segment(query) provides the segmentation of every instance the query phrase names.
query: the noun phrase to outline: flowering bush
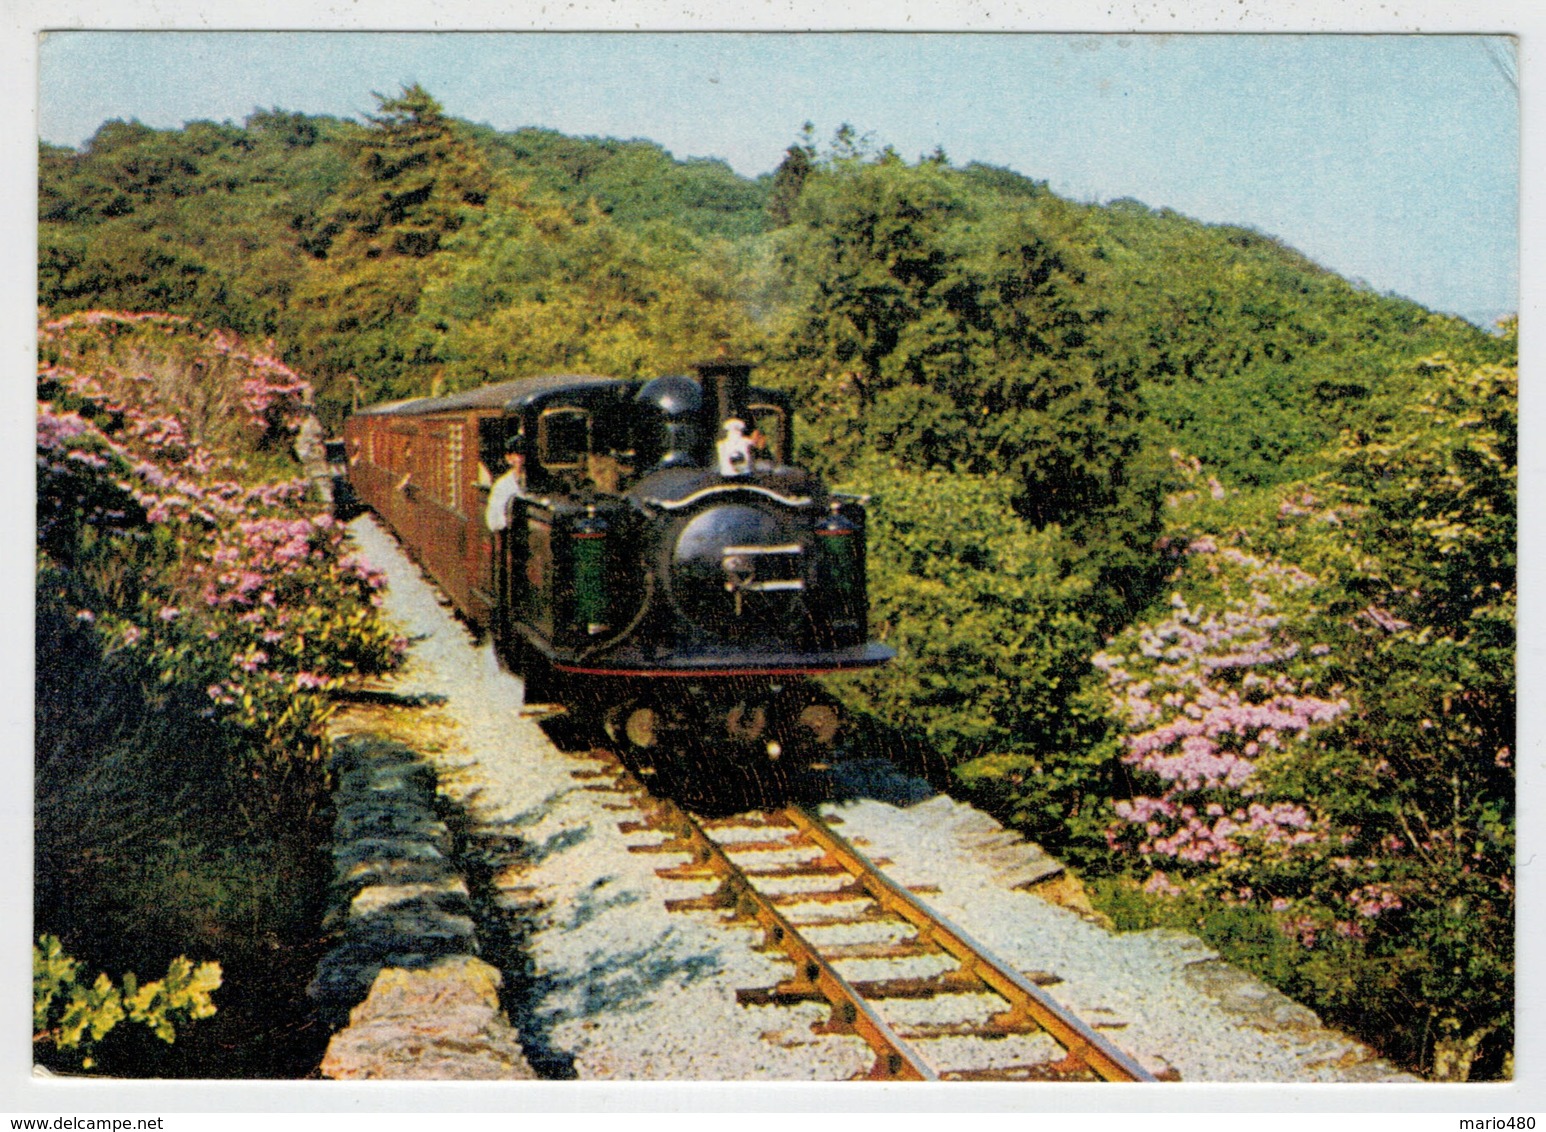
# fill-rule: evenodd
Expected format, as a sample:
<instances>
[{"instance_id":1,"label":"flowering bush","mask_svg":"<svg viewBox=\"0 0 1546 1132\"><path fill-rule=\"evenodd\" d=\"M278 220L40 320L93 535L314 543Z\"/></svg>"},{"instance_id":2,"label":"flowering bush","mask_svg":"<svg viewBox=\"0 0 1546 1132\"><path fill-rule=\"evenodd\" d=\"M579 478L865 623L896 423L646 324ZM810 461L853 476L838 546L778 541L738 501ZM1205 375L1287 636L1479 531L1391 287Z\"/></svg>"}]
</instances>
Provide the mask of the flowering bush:
<instances>
[{"instance_id":1,"label":"flowering bush","mask_svg":"<svg viewBox=\"0 0 1546 1132\"><path fill-rule=\"evenodd\" d=\"M174 431L163 439L176 448L189 439L208 449L245 456L280 444L295 432L311 401L310 383L267 352L251 351L230 334L178 315L89 310L46 321L40 326L40 353L45 373L55 364L79 371L70 375L90 393L99 393L144 415L133 427Z\"/></svg>"},{"instance_id":2,"label":"flowering bush","mask_svg":"<svg viewBox=\"0 0 1546 1132\"><path fill-rule=\"evenodd\" d=\"M345 552L343 529L307 499L305 479L258 482L243 457L299 425L309 390L297 375L267 356L246 352L227 336L174 316L93 311L42 324L37 428L40 601L60 603L79 624L91 627L105 656L133 659L154 683L203 688L206 713L241 728L253 738L248 770L254 777L316 758L316 725L327 713L326 691L344 677L391 666L403 646L377 614L381 577ZM233 440L233 448L218 450L201 440L181 395L197 380L194 413L222 412L221 429L201 428Z\"/></svg>"},{"instance_id":3,"label":"flowering bush","mask_svg":"<svg viewBox=\"0 0 1546 1132\"><path fill-rule=\"evenodd\" d=\"M1318 580L1291 565L1218 544L1203 536L1184 548L1185 565L1176 578L1192 595L1173 594L1170 616L1129 629L1093 660L1104 676L1111 711L1120 722L1119 759L1129 770L1132 794L1114 801L1107 845L1142 860L1151 872L1142 888L1150 894L1256 905L1267 911L1283 935L1311 948L1325 930L1361 940L1365 921L1403 906L1388 881L1391 871L1377 855L1358 856L1353 847L1363 841L1360 826L1340 822L1343 807L1305 784L1317 767L1336 762L1341 735L1332 725L1352 709L1333 646L1313 638L1322 610L1314 602Z\"/></svg>"},{"instance_id":4,"label":"flowering bush","mask_svg":"<svg viewBox=\"0 0 1546 1132\"><path fill-rule=\"evenodd\" d=\"M1216 609L1195 608L1178 592L1172 596L1172 615L1155 623L1135 627L1113 644L1125 650L1098 653L1092 662L1105 673L1114 708L1125 727L1121 758L1139 781L1155 784L1158 794L1140 793L1114 805L1121 823L1107 835L1111 845L1134 850L1149 859L1185 865L1216 865L1247 852L1285 854L1322 836L1311 813L1296 800L1272 799L1257 763L1293 754L1319 724L1330 722L1347 709L1347 699L1314 694L1328 647L1315 644L1302 657L1299 643L1285 635L1280 603L1315 582L1301 571L1229 548L1219 551L1211 540L1197 540L1187 553L1205 558L1211 588L1219 595Z\"/></svg>"},{"instance_id":5,"label":"flowering bush","mask_svg":"<svg viewBox=\"0 0 1546 1132\"><path fill-rule=\"evenodd\" d=\"M96 311L42 324L37 417L37 587L36 920L97 969L168 969L168 979L143 987L98 985L53 993L42 1041L67 1061L76 1050L128 1075L247 1073L270 1056L251 1036L283 1031L304 1019L311 946L317 938L316 895L327 880L323 825L327 786L319 726L332 707L327 693L343 679L393 666L404 645L379 614L381 577L347 553L344 530L311 499L286 450L310 398L304 381L272 359L182 318ZM230 977L220 1011L171 1049L122 1026L99 1051L86 1040L136 1011L165 1038L169 1014L155 993L209 990L212 967L180 958L212 952ZM171 1004L203 1017L208 997ZM40 961L62 979L62 959Z\"/></svg>"},{"instance_id":6,"label":"flowering bush","mask_svg":"<svg viewBox=\"0 0 1546 1132\"><path fill-rule=\"evenodd\" d=\"M1313 480L1233 496L1190 460L1178 464L1187 488L1171 498L1172 607L1118 635L1094 660L1101 677L1093 695L1116 727L1113 754L1128 777L1114 796L1106 837L1151 905L1137 920L1197 925L1234 957L1257 963L1289 991L1376 1039L1382 1049L1441 1078L1464 1078L1480 1063L1491 1074L1507 1074L1512 1022L1514 628L1514 369L1493 365L1465 370L1441 358L1418 364L1421 395L1404 397L1383 435L1345 437L1333 470Z\"/></svg>"}]
</instances>

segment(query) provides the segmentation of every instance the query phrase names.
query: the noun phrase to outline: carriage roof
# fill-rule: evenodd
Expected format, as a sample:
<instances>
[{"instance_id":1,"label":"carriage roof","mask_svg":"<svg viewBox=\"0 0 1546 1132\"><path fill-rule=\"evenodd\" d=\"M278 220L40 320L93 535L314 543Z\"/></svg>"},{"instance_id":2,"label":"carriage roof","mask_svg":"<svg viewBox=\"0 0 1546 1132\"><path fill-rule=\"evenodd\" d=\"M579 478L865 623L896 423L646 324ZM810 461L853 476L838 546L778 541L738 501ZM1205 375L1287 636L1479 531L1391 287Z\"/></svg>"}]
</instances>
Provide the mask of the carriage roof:
<instances>
[{"instance_id":1,"label":"carriage roof","mask_svg":"<svg viewBox=\"0 0 1546 1132\"><path fill-rule=\"evenodd\" d=\"M638 383L623 379L590 375L546 375L497 383L438 398L415 398L370 406L357 411L362 415L384 415L415 416L457 411L484 409L512 411L555 394L567 392L592 392L604 388L631 388Z\"/></svg>"}]
</instances>

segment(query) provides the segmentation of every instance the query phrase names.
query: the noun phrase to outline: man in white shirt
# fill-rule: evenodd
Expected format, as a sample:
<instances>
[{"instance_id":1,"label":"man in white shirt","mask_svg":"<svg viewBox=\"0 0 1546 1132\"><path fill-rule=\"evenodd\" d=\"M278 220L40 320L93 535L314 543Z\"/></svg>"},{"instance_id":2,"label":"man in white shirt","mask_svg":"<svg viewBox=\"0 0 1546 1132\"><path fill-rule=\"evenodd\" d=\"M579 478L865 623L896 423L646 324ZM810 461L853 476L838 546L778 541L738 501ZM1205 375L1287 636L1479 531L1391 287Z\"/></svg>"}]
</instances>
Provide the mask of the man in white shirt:
<instances>
[{"instance_id":1,"label":"man in white shirt","mask_svg":"<svg viewBox=\"0 0 1546 1132\"><path fill-rule=\"evenodd\" d=\"M723 476L738 476L748 474L752 469L752 439L746 435L744 422L735 418L724 421L722 437L716 444L718 471Z\"/></svg>"},{"instance_id":2,"label":"man in white shirt","mask_svg":"<svg viewBox=\"0 0 1546 1132\"><path fill-rule=\"evenodd\" d=\"M485 523L489 530L497 532L505 530L509 524L508 507L511 500L523 494L524 488L524 476L523 457L519 447L522 435L518 434L509 443L505 456L508 471L495 480L491 487L485 514Z\"/></svg>"}]
</instances>

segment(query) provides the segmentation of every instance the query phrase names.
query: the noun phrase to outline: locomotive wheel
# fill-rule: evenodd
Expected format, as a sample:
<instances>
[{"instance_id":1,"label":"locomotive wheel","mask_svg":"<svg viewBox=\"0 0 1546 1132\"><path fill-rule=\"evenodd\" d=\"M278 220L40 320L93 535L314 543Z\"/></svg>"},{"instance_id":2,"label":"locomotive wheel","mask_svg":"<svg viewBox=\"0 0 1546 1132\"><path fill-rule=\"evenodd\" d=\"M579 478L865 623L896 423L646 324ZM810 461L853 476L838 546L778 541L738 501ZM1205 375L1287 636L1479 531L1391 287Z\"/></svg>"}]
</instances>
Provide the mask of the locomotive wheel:
<instances>
[{"instance_id":1,"label":"locomotive wheel","mask_svg":"<svg viewBox=\"0 0 1546 1132\"><path fill-rule=\"evenodd\" d=\"M793 756L812 770L828 770L842 738L846 716L838 702L817 688L805 687L795 691L788 702L782 705L777 730Z\"/></svg>"},{"instance_id":2,"label":"locomotive wheel","mask_svg":"<svg viewBox=\"0 0 1546 1132\"><path fill-rule=\"evenodd\" d=\"M657 746L663 729L661 717L657 710L648 706L639 706L628 712L622 729L628 743L635 748L642 750L648 750Z\"/></svg>"},{"instance_id":3,"label":"locomotive wheel","mask_svg":"<svg viewBox=\"0 0 1546 1132\"><path fill-rule=\"evenodd\" d=\"M818 747L829 748L834 743L841 728L842 720L841 714L835 705L823 701L805 705L796 716L796 725L811 737Z\"/></svg>"},{"instance_id":4,"label":"locomotive wheel","mask_svg":"<svg viewBox=\"0 0 1546 1132\"><path fill-rule=\"evenodd\" d=\"M735 741L754 742L762 737L767 728L768 718L768 710L762 703L741 701L733 705L725 714L724 720L726 732Z\"/></svg>"},{"instance_id":5,"label":"locomotive wheel","mask_svg":"<svg viewBox=\"0 0 1546 1132\"><path fill-rule=\"evenodd\" d=\"M613 742L644 750L654 748L659 744L663 728L659 710L638 700L628 700L611 705L605 710L603 727L608 738Z\"/></svg>"},{"instance_id":6,"label":"locomotive wheel","mask_svg":"<svg viewBox=\"0 0 1546 1132\"><path fill-rule=\"evenodd\" d=\"M654 776L661 768L662 762L670 763L670 744L677 738L675 720L660 706L641 698L629 698L611 704L602 714L603 731L631 767L643 776Z\"/></svg>"},{"instance_id":7,"label":"locomotive wheel","mask_svg":"<svg viewBox=\"0 0 1546 1132\"><path fill-rule=\"evenodd\" d=\"M744 679L730 684L692 683L614 688L605 699L607 706L590 717L599 721L607 740L634 772L650 778L650 787L699 812L712 815L779 807L808 789L816 789L808 775L829 771L844 742L848 719L836 699L806 682L772 683Z\"/></svg>"}]
</instances>

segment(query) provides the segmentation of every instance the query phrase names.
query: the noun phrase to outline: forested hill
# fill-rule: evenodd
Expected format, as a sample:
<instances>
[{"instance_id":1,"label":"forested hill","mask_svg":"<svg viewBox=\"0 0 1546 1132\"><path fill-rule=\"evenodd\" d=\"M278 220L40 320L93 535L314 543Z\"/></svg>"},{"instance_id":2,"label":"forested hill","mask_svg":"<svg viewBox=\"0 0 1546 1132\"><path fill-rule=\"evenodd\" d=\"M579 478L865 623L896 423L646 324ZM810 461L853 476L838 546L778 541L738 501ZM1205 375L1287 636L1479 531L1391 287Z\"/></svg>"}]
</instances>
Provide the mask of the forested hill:
<instances>
[{"instance_id":1,"label":"forested hill","mask_svg":"<svg viewBox=\"0 0 1546 1132\"><path fill-rule=\"evenodd\" d=\"M977 800L1079 866L1102 908L1123 924L1183 926L1406 1064L1445 1078L1511 1071L1517 334L1510 324L1495 334L1343 280L1260 232L1200 223L1132 201L1079 204L1016 172L931 156L911 162L842 128L825 148L798 138L773 174L747 181L716 160L679 161L651 142L579 139L533 128L504 133L448 118L428 92L410 86L362 123L269 110L236 124L193 123L170 132L110 121L79 151L41 150L40 303L54 319L83 308L171 312L257 339L312 382L323 421L335 428L352 404L561 370L653 377L728 348L798 397L802 462L873 499L869 532L873 632L899 651L893 666L833 683L873 742Z\"/></svg>"},{"instance_id":2,"label":"forested hill","mask_svg":"<svg viewBox=\"0 0 1546 1132\"><path fill-rule=\"evenodd\" d=\"M888 152L866 153L846 130L824 156L807 139L793 146L778 174L748 181L713 159L679 161L651 142L569 137L536 128L505 133L445 118L429 95L415 89L388 101L369 124L274 110L256 112L242 125L196 122L174 131L110 121L78 152L45 145L41 153L40 301L57 313L94 306L172 311L274 339L287 361L310 369L326 402L342 405L356 380L367 398L461 385L518 371L576 365L629 374L669 371L720 342L762 358L778 354L780 301L767 268L787 239L801 183L869 162L892 164L897 175L937 174L939 220L928 235L957 243L1006 215L1025 216L1049 254L1068 265L1068 293L1099 326L1101 354L1134 372L1150 419L1175 446L1246 482L1292 475L1295 456L1357 421L1408 359L1441 349L1485 356L1488 337L1460 321L1350 285L1267 237L1243 229L1207 226L1130 201L1080 207L1010 170L923 162L910 168Z\"/></svg>"}]
</instances>

